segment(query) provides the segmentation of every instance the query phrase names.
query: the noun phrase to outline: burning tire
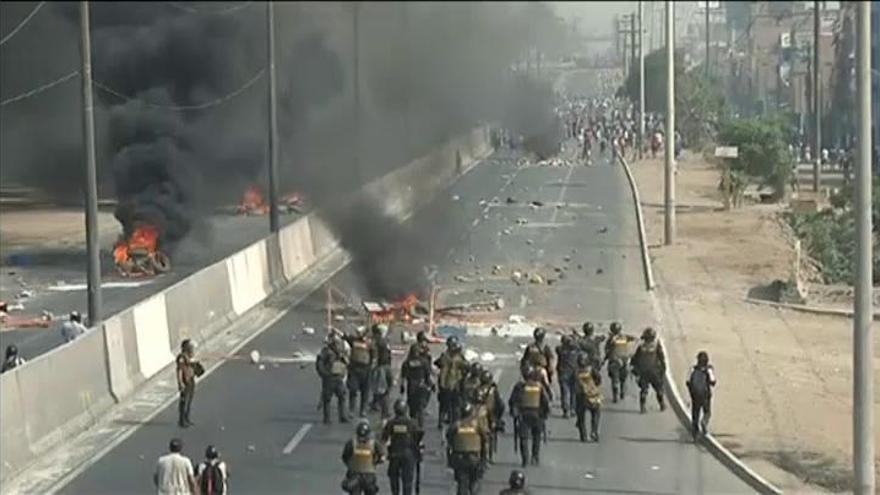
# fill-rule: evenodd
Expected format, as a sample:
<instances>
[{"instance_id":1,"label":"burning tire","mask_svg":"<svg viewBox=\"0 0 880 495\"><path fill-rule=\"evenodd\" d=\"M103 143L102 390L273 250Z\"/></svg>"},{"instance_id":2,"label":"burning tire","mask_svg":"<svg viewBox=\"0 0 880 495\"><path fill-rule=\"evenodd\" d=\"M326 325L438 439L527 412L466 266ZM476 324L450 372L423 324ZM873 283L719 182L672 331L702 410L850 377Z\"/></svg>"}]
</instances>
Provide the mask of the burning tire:
<instances>
[{"instance_id":1,"label":"burning tire","mask_svg":"<svg viewBox=\"0 0 880 495\"><path fill-rule=\"evenodd\" d=\"M158 250L151 258L152 266L156 273L165 273L170 270L171 266L170 258L164 253Z\"/></svg>"}]
</instances>

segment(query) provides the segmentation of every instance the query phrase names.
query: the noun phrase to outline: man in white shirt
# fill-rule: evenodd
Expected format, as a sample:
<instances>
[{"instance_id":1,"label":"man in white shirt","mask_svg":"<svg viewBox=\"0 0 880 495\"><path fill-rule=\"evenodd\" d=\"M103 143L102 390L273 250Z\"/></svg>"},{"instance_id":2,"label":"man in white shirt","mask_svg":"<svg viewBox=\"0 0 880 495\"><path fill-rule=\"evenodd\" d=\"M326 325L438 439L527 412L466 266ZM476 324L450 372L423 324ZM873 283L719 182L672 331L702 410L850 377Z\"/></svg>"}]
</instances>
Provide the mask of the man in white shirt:
<instances>
[{"instance_id":1,"label":"man in white shirt","mask_svg":"<svg viewBox=\"0 0 880 495\"><path fill-rule=\"evenodd\" d=\"M157 495L193 495L197 493L197 489L192 462L189 458L181 454L183 445L182 439L174 438L170 442L169 447L170 453L159 458L153 480L157 490Z\"/></svg>"},{"instance_id":2,"label":"man in white shirt","mask_svg":"<svg viewBox=\"0 0 880 495\"><path fill-rule=\"evenodd\" d=\"M86 333L87 329L82 323L82 318L79 312L75 311L72 311L69 316L67 321L63 322L61 326L61 332L62 336L66 342L71 342L85 333Z\"/></svg>"}]
</instances>

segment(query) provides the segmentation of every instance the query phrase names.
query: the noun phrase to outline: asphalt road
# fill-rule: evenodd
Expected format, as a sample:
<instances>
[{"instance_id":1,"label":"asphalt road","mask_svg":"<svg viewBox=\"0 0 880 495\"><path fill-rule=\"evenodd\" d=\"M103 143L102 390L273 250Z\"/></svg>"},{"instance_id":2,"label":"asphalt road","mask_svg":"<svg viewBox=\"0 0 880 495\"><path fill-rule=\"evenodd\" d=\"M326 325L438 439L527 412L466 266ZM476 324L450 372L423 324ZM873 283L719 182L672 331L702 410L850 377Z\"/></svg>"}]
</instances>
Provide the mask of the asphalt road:
<instances>
[{"instance_id":1,"label":"asphalt road","mask_svg":"<svg viewBox=\"0 0 880 495\"><path fill-rule=\"evenodd\" d=\"M438 261L441 280L459 291L458 298L475 297L489 290L507 302L499 321L514 313L533 320L579 323L586 319L602 322L622 320L625 330L637 334L652 318L642 276L633 206L623 171L604 160L591 167L519 167L501 151L466 175L412 220L418 222L443 209L465 220L446 232L453 246L446 259ZM170 437L182 436L186 452L198 463L208 443L216 445L231 468L230 490L234 493L261 494L339 494L344 468L339 458L344 442L353 435L353 425L323 425L316 407L319 383L312 364L267 365L264 369L242 361L229 361L199 383L193 409L195 427L181 431L176 426L176 405L167 408L72 480L60 493L92 495L154 493L151 478L157 457L165 452ZM661 413L653 402L647 415L638 414L637 389L630 381L626 401L606 405L602 419L602 441L597 444L577 442L574 421L561 419L557 403L548 425L549 441L543 448L541 466L527 468L529 485L536 494L611 493L655 494L674 493L753 493L748 487L705 452L692 444L671 411ZM323 298L320 290L253 340L245 350L257 349L265 356L289 356L293 351L318 352L322 332L305 336L302 326L323 327ZM467 336L466 349L493 353L496 359L483 363L498 376L505 399L518 375L516 359L525 338ZM433 427L427 434L428 450L422 472L422 494L452 493L453 478L446 468L439 434ZM495 465L488 471L481 493L498 493L517 462L509 430L501 439ZM508 274L515 268L557 279L553 285L513 284ZM359 286L356 274L347 268L334 277L334 285L353 291ZM500 204L486 209L479 200L499 197ZM390 492L383 468L380 480L381 494ZM436 420L436 404L431 402L429 424ZM531 208L527 201L544 201L545 207ZM502 266L498 277L491 274L493 265ZM453 282L456 275L467 275L463 282ZM507 206L507 196L518 202ZM568 205L556 209L554 201ZM301 442L291 442L300 432ZM370 418L378 429L378 417Z\"/></svg>"},{"instance_id":2,"label":"asphalt road","mask_svg":"<svg viewBox=\"0 0 880 495\"><path fill-rule=\"evenodd\" d=\"M108 316L118 312L183 279L195 272L228 256L269 234L268 216L243 216L218 214L210 219L211 234L203 239L189 238L183 241L174 254L171 272L155 277L140 279L124 279L113 272L112 245L102 246L102 290L104 314ZM87 261L84 247L59 250L35 249L28 253L29 263L25 266L3 266L0 275L0 286L8 301L21 290L16 281L17 277L23 278L35 295L23 301L27 316L39 316L41 310L49 310L62 320L72 309L87 314L87 301L85 268ZM47 328L31 328L0 331L0 349L14 343L26 359L32 359L64 343L59 330L60 320ZM298 214L281 215L282 224L297 220ZM57 287L60 280L67 286L78 286L71 290L61 290Z\"/></svg>"}]
</instances>

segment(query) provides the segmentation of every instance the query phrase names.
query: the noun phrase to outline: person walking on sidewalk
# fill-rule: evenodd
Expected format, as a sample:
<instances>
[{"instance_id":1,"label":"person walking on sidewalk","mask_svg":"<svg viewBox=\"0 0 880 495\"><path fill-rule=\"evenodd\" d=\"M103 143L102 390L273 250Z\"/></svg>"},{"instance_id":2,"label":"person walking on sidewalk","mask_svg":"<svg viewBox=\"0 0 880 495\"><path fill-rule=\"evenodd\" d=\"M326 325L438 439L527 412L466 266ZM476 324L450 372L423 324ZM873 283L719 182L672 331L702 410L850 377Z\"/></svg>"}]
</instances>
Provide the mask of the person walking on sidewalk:
<instances>
[{"instance_id":1,"label":"person walking on sidewalk","mask_svg":"<svg viewBox=\"0 0 880 495\"><path fill-rule=\"evenodd\" d=\"M200 491L200 495L226 495L228 492L228 481L229 473L227 464L221 460L219 452L213 445L209 445L206 449L205 454L206 460L199 464L196 470L196 477Z\"/></svg>"},{"instance_id":2,"label":"person walking on sidewalk","mask_svg":"<svg viewBox=\"0 0 880 495\"><path fill-rule=\"evenodd\" d=\"M169 453L159 458L153 478L157 491L157 495L192 495L198 493L192 462L188 457L182 455L183 441L174 437L169 444Z\"/></svg>"},{"instance_id":3,"label":"person walking on sidewalk","mask_svg":"<svg viewBox=\"0 0 880 495\"><path fill-rule=\"evenodd\" d=\"M711 413L712 388L716 385L716 380L713 367L709 362L707 351L700 351L697 355L697 363L691 370L687 381L687 385L691 400L692 433L695 441L698 437L707 433L707 428Z\"/></svg>"}]
</instances>

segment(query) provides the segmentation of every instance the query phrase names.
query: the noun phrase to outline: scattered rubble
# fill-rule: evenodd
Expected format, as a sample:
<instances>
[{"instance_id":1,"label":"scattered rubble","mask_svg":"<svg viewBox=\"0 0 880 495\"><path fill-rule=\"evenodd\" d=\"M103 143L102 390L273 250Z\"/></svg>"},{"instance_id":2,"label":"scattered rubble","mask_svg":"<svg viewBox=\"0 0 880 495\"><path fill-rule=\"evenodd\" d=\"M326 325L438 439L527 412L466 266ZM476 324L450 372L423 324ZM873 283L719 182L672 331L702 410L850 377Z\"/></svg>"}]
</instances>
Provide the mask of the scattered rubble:
<instances>
[{"instance_id":1,"label":"scattered rubble","mask_svg":"<svg viewBox=\"0 0 880 495\"><path fill-rule=\"evenodd\" d=\"M535 200L530 202L530 205L537 207L541 207L545 206L545 204L544 202Z\"/></svg>"},{"instance_id":2,"label":"scattered rubble","mask_svg":"<svg viewBox=\"0 0 880 495\"><path fill-rule=\"evenodd\" d=\"M608 232L608 227L607 226L600 228L598 231L598 233L603 234Z\"/></svg>"},{"instance_id":3,"label":"scattered rubble","mask_svg":"<svg viewBox=\"0 0 880 495\"><path fill-rule=\"evenodd\" d=\"M312 335L315 333L315 329L312 327L304 327L303 329L303 333L305 333L307 335Z\"/></svg>"},{"instance_id":4,"label":"scattered rubble","mask_svg":"<svg viewBox=\"0 0 880 495\"><path fill-rule=\"evenodd\" d=\"M603 274L604 272L605 271L601 268L597 268L596 270L596 274L599 275Z\"/></svg>"},{"instance_id":5,"label":"scattered rubble","mask_svg":"<svg viewBox=\"0 0 880 495\"><path fill-rule=\"evenodd\" d=\"M511 277L514 282L518 284L521 280L522 280L523 276L522 272L516 270L512 272Z\"/></svg>"},{"instance_id":6,"label":"scattered rubble","mask_svg":"<svg viewBox=\"0 0 880 495\"><path fill-rule=\"evenodd\" d=\"M518 225L524 225L528 223L528 219L520 217L521 218L517 218L516 223Z\"/></svg>"},{"instance_id":7,"label":"scattered rubble","mask_svg":"<svg viewBox=\"0 0 880 495\"><path fill-rule=\"evenodd\" d=\"M539 274L535 273L532 273L529 279L529 282L533 284L540 285L544 284L545 282L544 278Z\"/></svg>"},{"instance_id":8,"label":"scattered rubble","mask_svg":"<svg viewBox=\"0 0 880 495\"><path fill-rule=\"evenodd\" d=\"M510 235L512 231L511 230L510 228L507 228L502 231L503 236L504 235Z\"/></svg>"},{"instance_id":9,"label":"scattered rubble","mask_svg":"<svg viewBox=\"0 0 880 495\"><path fill-rule=\"evenodd\" d=\"M249 355L250 360L252 364L258 364L260 361L261 356L259 351L257 350L252 350Z\"/></svg>"},{"instance_id":10,"label":"scattered rubble","mask_svg":"<svg viewBox=\"0 0 880 495\"><path fill-rule=\"evenodd\" d=\"M496 275L500 274L502 270L502 266L500 265L494 265L492 270L492 274L495 275Z\"/></svg>"}]
</instances>

